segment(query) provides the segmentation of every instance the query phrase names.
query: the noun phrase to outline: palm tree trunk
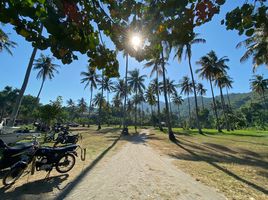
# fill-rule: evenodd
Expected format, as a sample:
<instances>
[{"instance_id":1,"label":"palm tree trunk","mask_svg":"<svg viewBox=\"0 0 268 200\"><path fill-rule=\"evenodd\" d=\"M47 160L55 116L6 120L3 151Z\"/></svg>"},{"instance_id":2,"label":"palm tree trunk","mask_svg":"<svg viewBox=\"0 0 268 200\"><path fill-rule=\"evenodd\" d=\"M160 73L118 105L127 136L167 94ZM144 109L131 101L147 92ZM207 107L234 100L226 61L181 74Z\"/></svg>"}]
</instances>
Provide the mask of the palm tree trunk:
<instances>
[{"instance_id":1,"label":"palm tree trunk","mask_svg":"<svg viewBox=\"0 0 268 200\"><path fill-rule=\"evenodd\" d=\"M226 92L229 106L231 109L231 105L229 96L228 89L226 87Z\"/></svg>"},{"instance_id":2,"label":"palm tree trunk","mask_svg":"<svg viewBox=\"0 0 268 200\"><path fill-rule=\"evenodd\" d=\"M164 55L163 50L162 48L161 54L162 64L161 62L162 66L163 76L164 92L164 95L166 111L166 118L168 129L169 139L172 141L176 141L176 139L172 130L171 122L170 121L170 117L168 101L167 94L166 81L165 72Z\"/></svg>"},{"instance_id":3,"label":"palm tree trunk","mask_svg":"<svg viewBox=\"0 0 268 200\"><path fill-rule=\"evenodd\" d=\"M221 128L219 124L219 120L217 110L217 108L214 95L214 91L213 90L211 76L209 79L212 95L214 108L214 111L216 119L216 122L217 126L216 124L218 131L218 132L222 132Z\"/></svg>"},{"instance_id":4,"label":"palm tree trunk","mask_svg":"<svg viewBox=\"0 0 268 200\"><path fill-rule=\"evenodd\" d=\"M265 111L267 109L267 105L265 96L265 92L264 89L262 93L264 104Z\"/></svg>"},{"instance_id":5,"label":"palm tree trunk","mask_svg":"<svg viewBox=\"0 0 268 200\"><path fill-rule=\"evenodd\" d=\"M225 123L227 131L230 131L229 122L227 116L226 110L225 107L225 103L222 90L222 87L219 87L220 89L221 102L224 116L225 120Z\"/></svg>"},{"instance_id":6,"label":"palm tree trunk","mask_svg":"<svg viewBox=\"0 0 268 200\"><path fill-rule=\"evenodd\" d=\"M93 91L93 87L91 84L90 91L91 89L90 93L91 91L90 100L89 107L88 120L88 127L90 127L90 118L92 107L92 101Z\"/></svg>"},{"instance_id":7,"label":"palm tree trunk","mask_svg":"<svg viewBox=\"0 0 268 200\"><path fill-rule=\"evenodd\" d=\"M203 111L204 109L204 105L203 96L201 94L202 107Z\"/></svg>"},{"instance_id":8,"label":"palm tree trunk","mask_svg":"<svg viewBox=\"0 0 268 200\"><path fill-rule=\"evenodd\" d=\"M172 119L172 112L171 105L170 94L168 92L168 97L169 103L170 115ZM172 121L171 119L171 123L172 125Z\"/></svg>"},{"instance_id":9,"label":"palm tree trunk","mask_svg":"<svg viewBox=\"0 0 268 200\"><path fill-rule=\"evenodd\" d=\"M33 51L30 58L26 72L22 86L19 92L19 94L16 100L16 102L11 115L11 120L9 122L9 126L14 126L19 110L23 97L25 91L29 80L33 64L34 60L34 59L36 55L37 49L38 51L37 47L34 47Z\"/></svg>"},{"instance_id":10,"label":"palm tree trunk","mask_svg":"<svg viewBox=\"0 0 268 200\"><path fill-rule=\"evenodd\" d=\"M142 108L141 117L141 126L143 126L144 118L144 113L143 102L141 102L141 110Z\"/></svg>"},{"instance_id":11,"label":"palm tree trunk","mask_svg":"<svg viewBox=\"0 0 268 200\"><path fill-rule=\"evenodd\" d=\"M179 121L181 122L182 120L180 112L180 106L178 104L178 111ZM181 123L179 124L181 125Z\"/></svg>"},{"instance_id":12,"label":"palm tree trunk","mask_svg":"<svg viewBox=\"0 0 268 200\"><path fill-rule=\"evenodd\" d=\"M31 55L26 72L22 86L19 92L19 94L16 100L16 102L14 108L12 112L11 117L9 124L9 126L14 126L19 110L23 97L25 91L28 83L31 72L33 65L34 60L38 49L36 48L38 47L34 47L34 48ZM39 35L40 37L42 34L43 26L42 23L40 28Z\"/></svg>"},{"instance_id":13,"label":"palm tree trunk","mask_svg":"<svg viewBox=\"0 0 268 200\"><path fill-rule=\"evenodd\" d=\"M39 97L43 88L43 87L45 80L44 78L43 78L41 86L37 96L36 98L38 102L39 101Z\"/></svg>"},{"instance_id":14,"label":"palm tree trunk","mask_svg":"<svg viewBox=\"0 0 268 200\"><path fill-rule=\"evenodd\" d=\"M102 115L102 111L103 97L104 90L103 86L104 80L104 70L102 70L102 82L101 97L99 109L99 113L98 126L98 130L102 129L101 128Z\"/></svg>"},{"instance_id":15,"label":"palm tree trunk","mask_svg":"<svg viewBox=\"0 0 268 200\"><path fill-rule=\"evenodd\" d=\"M110 125L110 115L109 102L109 92L107 89L107 122L108 128Z\"/></svg>"},{"instance_id":16,"label":"palm tree trunk","mask_svg":"<svg viewBox=\"0 0 268 200\"><path fill-rule=\"evenodd\" d=\"M189 127L191 127L191 108L190 103L189 94L187 98L188 102L188 106L189 116Z\"/></svg>"},{"instance_id":17,"label":"palm tree trunk","mask_svg":"<svg viewBox=\"0 0 268 200\"><path fill-rule=\"evenodd\" d=\"M135 131L137 134L137 101L135 101ZM137 89L135 92L136 98L137 96Z\"/></svg>"},{"instance_id":18,"label":"palm tree trunk","mask_svg":"<svg viewBox=\"0 0 268 200\"><path fill-rule=\"evenodd\" d=\"M156 72L156 81L157 87L156 85L157 89L156 91L157 97L157 102L158 116L158 124L160 131L164 131L163 130L161 123L160 107L160 103L159 92L159 83L158 72Z\"/></svg>"},{"instance_id":19,"label":"palm tree trunk","mask_svg":"<svg viewBox=\"0 0 268 200\"><path fill-rule=\"evenodd\" d=\"M195 103L196 117L197 127L200 134L202 134L202 130L200 125L199 116L199 112L197 100L197 96L195 82L192 69L191 61L191 57L189 51L188 52L188 59L191 75L192 81L194 92Z\"/></svg>"},{"instance_id":20,"label":"palm tree trunk","mask_svg":"<svg viewBox=\"0 0 268 200\"><path fill-rule=\"evenodd\" d=\"M230 109L228 109L232 114L232 107L230 101L228 90L226 87L226 91L228 103L228 108ZM230 129L233 131L234 130L234 126L232 121L228 121L230 122Z\"/></svg>"},{"instance_id":21,"label":"palm tree trunk","mask_svg":"<svg viewBox=\"0 0 268 200\"><path fill-rule=\"evenodd\" d=\"M122 133L127 134L128 134L127 123L127 119L126 121L127 116L126 109L127 93L128 86L127 85L128 66L128 54L126 54L126 65L125 80L125 95L124 99L123 112L123 129Z\"/></svg>"}]
</instances>

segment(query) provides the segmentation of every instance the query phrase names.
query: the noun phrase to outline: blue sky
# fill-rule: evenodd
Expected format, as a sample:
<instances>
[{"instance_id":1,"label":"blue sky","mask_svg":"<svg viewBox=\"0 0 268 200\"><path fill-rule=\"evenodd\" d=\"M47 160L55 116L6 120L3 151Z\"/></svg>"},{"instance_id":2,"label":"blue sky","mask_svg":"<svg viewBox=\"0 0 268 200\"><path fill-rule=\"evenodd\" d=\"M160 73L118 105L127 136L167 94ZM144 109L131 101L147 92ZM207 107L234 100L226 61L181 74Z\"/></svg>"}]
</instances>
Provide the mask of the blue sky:
<instances>
[{"instance_id":1,"label":"blue sky","mask_svg":"<svg viewBox=\"0 0 268 200\"><path fill-rule=\"evenodd\" d=\"M220 21L224 18L226 12L239 5L239 1L227 1L227 3L223 6L220 14L214 17L212 21L197 29L196 32L201 34L200 36L207 40L206 44L198 44L192 47L192 60L193 68L197 69L198 67L195 63L199 58L207 53L211 50L215 51L219 57L226 56L231 60L228 63L230 69L228 73L234 80L233 88L231 92L236 93L249 92L249 80L252 76L252 59L242 64L238 61L245 51L245 49L236 49L235 47L237 43L246 38L243 36L239 36L237 31L227 31L224 26L220 25ZM59 61L55 60L55 63L61 65L60 73L55 75L55 78L51 81L46 81L40 97L42 103L47 103L51 100L55 100L58 95L63 96L64 102L70 98L76 100L82 97L89 101L90 94L89 89L84 90L84 86L80 84L81 77L80 76L81 71L86 70L87 61L87 57L79 54L79 59L68 65L64 65ZM20 36L15 33L11 26L7 25L2 28L5 32L10 33L10 39L14 41L18 44L17 48L13 50L13 56L8 55L5 51L0 54L0 66L1 70L0 77L0 91L7 85L14 87L20 88L25 74L26 69L32 50L31 44L26 41ZM167 76L178 83L182 76L186 75L190 75L187 61L184 60L180 63L173 59L172 54L167 67L168 72ZM41 81L36 79L37 71L32 71L26 92L26 94L30 94L36 96L40 87ZM150 73L150 69L143 69L144 63L139 63L130 57L129 67L130 69L139 68L142 74L148 75L147 83L151 82L149 76ZM118 58L120 65L120 74L123 78L125 70L125 61L121 53L119 53ZM268 69L262 66L255 72L258 74L263 74L266 78L268 75ZM197 82L202 82L208 90L207 95L209 97L211 96L208 83L204 80L199 80L197 75L195 75ZM107 46L114 47L108 39L104 39ZM48 55L51 55L49 49L41 53ZM36 52L38 58L41 52L41 51ZM216 95L219 94L219 90L215 90Z\"/></svg>"}]
</instances>

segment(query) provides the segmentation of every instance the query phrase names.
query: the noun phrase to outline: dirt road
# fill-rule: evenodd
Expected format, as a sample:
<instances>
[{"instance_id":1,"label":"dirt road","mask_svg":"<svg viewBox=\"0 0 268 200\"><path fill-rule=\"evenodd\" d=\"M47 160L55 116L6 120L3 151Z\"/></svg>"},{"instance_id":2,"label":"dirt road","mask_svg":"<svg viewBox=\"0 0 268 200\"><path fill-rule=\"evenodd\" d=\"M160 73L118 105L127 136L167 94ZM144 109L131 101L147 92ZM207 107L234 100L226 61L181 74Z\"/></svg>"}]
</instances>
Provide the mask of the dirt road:
<instances>
[{"instance_id":1,"label":"dirt road","mask_svg":"<svg viewBox=\"0 0 268 200\"><path fill-rule=\"evenodd\" d=\"M103 159L70 190L62 196L65 199L90 199L103 200L107 199L111 200L128 199L165 199L188 200L222 200L226 199L223 195L218 193L215 189L206 186L192 178L190 175L186 174L172 165L172 159L160 155L149 146L146 142L148 130L143 130L140 135L133 136L124 138L129 141L114 155L112 157Z\"/></svg>"}]
</instances>

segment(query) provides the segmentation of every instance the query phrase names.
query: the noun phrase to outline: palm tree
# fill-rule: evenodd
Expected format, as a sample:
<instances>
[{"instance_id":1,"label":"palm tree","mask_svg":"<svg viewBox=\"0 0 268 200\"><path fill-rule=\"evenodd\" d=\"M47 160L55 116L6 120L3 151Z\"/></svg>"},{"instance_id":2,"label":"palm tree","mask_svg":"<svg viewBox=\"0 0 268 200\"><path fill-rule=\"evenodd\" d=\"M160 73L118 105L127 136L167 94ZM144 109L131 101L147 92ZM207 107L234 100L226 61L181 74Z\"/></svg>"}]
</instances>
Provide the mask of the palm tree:
<instances>
[{"instance_id":1,"label":"palm tree","mask_svg":"<svg viewBox=\"0 0 268 200\"><path fill-rule=\"evenodd\" d=\"M179 119L181 119L180 108L180 104L181 106L184 101L182 98L182 96L181 96L176 93L174 93L172 97L172 102L176 105L178 106L178 113Z\"/></svg>"},{"instance_id":2,"label":"palm tree","mask_svg":"<svg viewBox=\"0 0 268 200\"><path fill-rule=\"evenodd\" d=\"M138 94L142 93L145 88L144 82L146 77L146 75L140 75L140 73L138 69L134 69L134 70L129 72L130 76L128 80L129 88L134 92L137 97L138 95ZM135 129L137 132L137 100L135 103Z\"/></svg>"},{"instance_id":3,"label":"palm tree","mask_svg":"<svg viewBox=\"0 0 268 200\"><path fill-rule=\"evenodd\" d=\"M30 76L32 70L34 59L36 55L38 48L36 47L35 46L31 54L31 55L27 68L24 78L19 94L16 99L16 102L13 108L13 109L10 119L8 126L13 126L17 117L20 106L24 95L25 91L27 87ZM41 37L42 35L43 26L41 23L40 29L38 35L38 37Z\"/></svg>"},{"instance_id":4,"label":"palm tree","mask_svg":"<svg viewBox=\"0 0 268 200\"><path fill-rule=\"evenodd\" d=\"M244 55L241 57L240 62L242 62L242 63L249 59L249 57L253 56L253 70L255 73L256 68L261 65L264 65L268 66L268 49L267 47L268 43L267 39L268 35L268 27L267 25L263 25L259 28L258 28L255 30L253 35L245 40L239 43L238 42L237 48L239 48L243 46L245 46L247 49Z\"/></svg>"},{"instance_id":5,"label":"palm tree","mask_svg":"<svg viewBox=\"0 0 268 200\"><path fill-rule=\"evenodd\" d=\"M101 104L105 105L104 104L106 103L104 98L101 93L97 93L93 99L93 105L99 107L100 110Z\"/></svg>"},{"instance_id":6,"label":"palm tree","mask_svg":"<svg viewBox=\"0 0 268 200\"><path fill-rule=\"evenodd\" d=\"M166 60L168 58L170 51L169 45L161 42L160 44L161 48L161 53L160 51L161 57L161 63L163 75L163 87L165 103L166 118L168 129L169 139L172 141L176 141L175 135L174 134L172 130L172 127L170 117L169 107L168 102L166 80L165 59ZM164 47L166 50L166 58L164 55Z\"/></svg>"},{"instance_id":7,"label":"palm tree","mask_svg":"<svg viewBox=\"0 0 268 200\"><path fill-rule=\"evenodd\" d=\"M203 84L202 83L198 83L196 87L197 91L197 95L198 93L201 97L202 104L202 108L204 111L204 105L203 96L206 95L207 89L205 89Z\"/></svg>"},{"instance_id":8,"label":"palm tree","mask_svg":"<svg viewBox=\"0 0 268 200\"><path fill-rule=\"evenodd\" d=\"M181 94L184 93L184 95L187 95L188 104L189 118L189 124L190 126L191 118L191 107L190 102L189 95L193 93L193 87L192 82L191 82L189 77L187 76L183 76L182 80L180 81L179 85L181 88Z\"/></svg>"},{"instance_id":9,"label":"palm tree","mask_svg":"<svg viewBox=\"0 0 268 200\"><path fill-rule=\"evenodd\" d=\"M46 79L52 80L54 76L54 72L59 73L57 69L56 68L61 66L58 65L53 63L54 58L41 54L39 58L35 60L34 67L33 69L35 70L39 70L37 74L37 79L42 79L42 83L40 89L36 98L37 98L38 101L40 95L43 88L44 83Z\"/></svg>"},{"instance_id":10,"label":"palm tree","mask_svg":"<svg viewBox=\"0 0 268 200\"><path fill-rule=\"evenodd\" d=\"M99 87L102 89L103 88L107 93L107 105L109 105L109 93L115 90L114 82L108 77L104 77L103 84L104 85Z\"/></svg>"},{"instance_id":11,"label":"palm tree","mask_svg":"<svg viewBox=\"0 0 268 200\"><path fill-rule=\"evenodd\" d=\"M79 112L81 113L82 117L83 115L87 110L87 106L86 102L84 98L82 98L78 100L78 106ZM83 123L83 128L85 125L83 121Z\"/></svg>"},{"instance_id":12,"label":"palm tree","mask_svg":"<svg viewBox=\"0 0 268 200\"><path fill-rule=\"evenodd\" d=\"M200 77L209 81L211 89L213 101L214 106L213 106L217 124L217 128L219 132L222 132L221 129L219 122L218 114L217 109L214 93L212 85L212 81L218 76L221 74L225 74L226 73L226 69L228 69L228 66L225 65L225 61L226 62L230 60L226 57L223 57L219 59L214 51L210 51L206 56L201 57L199 61L196 63L201 65L201 68L196 70L196 73L199 73L199 77Z\"/></svg>"},{"instance_id":13,"label":"palm tree","mask_svg":"<svg viewBox=\"0 0 268 200\"><path fill-rule=\"evenodd\" d=\"M216 86L220 89L221 105L223 112L225 120L225 122L227 130L228 131L230 130L229 125L229 121L227 117L227 113L225 107L226 109L225 102L223 94L223 90L222 92L224 86L225 86L226 79L228 79L226 74L219 74L219 75L215 77L215 86Z\"/></svg>"},{"instance_id":14,"label":"palm tree","mask_svg":"<svg viewBox=\"0 0 268 200\"><path fill-rule=\"evenodd\" d=\"M74 117L75 106L76 106L74 101L70 98L71 99L67 100L66 104L67 102L67 107L70 108L71 114L72 118L71 116L72 121Z\"/></svg>"},{"instance_id":15,"label":"palm tree","mask_svg":"<svg viewBox=\"0 0 268 200\"><path fill-rule=\"evenodd\" d=\"M118 79L118 80L115 84L115 90L114 90L116 94L115 95L116 99L122 101L126 95L126 91L125 82L123 79ZM122 124L124 127L124 118L123 120L124 112L124 103L122 102L121 114Z\"/></svg>"},{"instance_id":16,"label":"palm tree","mask_svg":"<svg viewBox=\"0 0 268 200\"><path fill-rule=\"evenodd\" d=\"M175 94L177 92L176 89L176 85L174 80L172 80L166 79L166 88L168 96L169 106L170 112L172 117L171 101L171 95ZM164 90L164 86L163 82L160 82L159 87L160 91L163 91Z\"/></svg>"},{"instance_id":17,"label":"palm tree","mask_svg":"<svg viewBox=\"0 0 268 200\"><path fill-rule=\"evenodd\" d=\"M0 31L0 52L4 51L3 50L7 51L10 55L13 55L11 50L10 49L10 48L14 48L18 45L17 44L9 39L8 34L6 34L1 28Z\"/></svg>"},{"instance_id":18,"label":"palm tree","mask_svg":"<svg viewBox=\"0 0 268 200\"><path fill-rule=\"evenodd\" d=\"M146 91L145 96L146 102L150 105L151 109L151 119L153 119L153 108L152 108L156 103L156 99L153 87L151 86L153 85L149 85L148 89Z\"/></svg>"},{"instance_id":19,"label":"palm tree","mask_svg":"<svg viewBox=\"0 0 268 200\"><path fill-rule=\"evenodd\" d=\"M100 130L101 129L102 113L102 105L103 105L102 101L104 98L103 99L104 91L104 70L102 70L102 75L101 80L100 87L99 89L101 90L101 94L102 96L99 109L98 122L98 126L97 130Z\"/></svg>"},{"instance_id":20,"label":"palm tree","mask_svg":"<svg viewBox=\"0 0 268 200\"><path fill-rule=\"evenodd\" d=\"M141 106L141 116L140 120L141 118L140 126L144 125L143 124L144 118L144 109L143 104L146 100L145 101L145 97L143 93L144 92L142 92L138 94L139 99L139 103Z\"/></svg>"},{"instance_id":21,"label":"palm tree","mask_svg":"<svg viewBox=\"0 0 268 200\"><path fill-rule=\"evenodd\" d=\"M161 63L163 61L161 60L159 55L155 55L150 61L145 64L145 68L153 67L152 68L150 75L151 78L154 73L155 73L156 77L153 81L153 87L157 97L157 101L158 117L158 123L160 131L164 131L163 130L161 123L160 107L159 88L159 76L162 76L163 74ZM167 64L166 61L165 64Z\"/></svg>"},{"instance_id":22,"label":"palm tree","mask_svg":"<svg viewBox=\"0 0 268 200\"><path fill-rule=\"evenodd\" d=\"M268 87L268 79L264 79L263 75L254 75L252 80L251 78L250 81L250 86L252 90L252 91L258 93L261 97L262 95L264 105L267 107L266 103L265 92L267 91Z\"/></svg>"},{"instance_id":23,"label":"palm tree","mask_svg":"<svg viewBox=\"0 0 268 200\"><path fill-rule=\"evenodd\" d=\"M196 38L200 35L199 34L193 33L186 39L184 43L178 42L176 41L178 40L174 40L174 43L172 44L175 48L175 53L176 51L175 57L179 58L178 59L179 64L180 63L184 52L185 52L185 57L188 57L188 62L190 70L191 75L192 83L194 94L195 101L196 119L197 124L198 128L200 134L202 134L202 130L200 125L199 120L197 97L196 86L193 73L191 62L192 52L192 46L193 44L204 43L206 42L206 40L201 38Z\"/></svg>"},{"instance_id":24,"label":"palm tree","mask_svg":"<svg viewBox=\"0 0 268 200\"><path fill-rule=\"evenodd\" d=\"M97 88L97 83L101 82L100 81L99 77L100 77L97 73L96 75L96 70L88 66L86 72L81 72L81 74L80 74L83 78L81 79L81 83L85 83L85 88L89 87L90 89L90 97L89 110L88 117L90 120L90 116L92 108L92 102L93 90ZM88 125L89 127L89 123L88 121Z\"/></svg>"}]
</instances>

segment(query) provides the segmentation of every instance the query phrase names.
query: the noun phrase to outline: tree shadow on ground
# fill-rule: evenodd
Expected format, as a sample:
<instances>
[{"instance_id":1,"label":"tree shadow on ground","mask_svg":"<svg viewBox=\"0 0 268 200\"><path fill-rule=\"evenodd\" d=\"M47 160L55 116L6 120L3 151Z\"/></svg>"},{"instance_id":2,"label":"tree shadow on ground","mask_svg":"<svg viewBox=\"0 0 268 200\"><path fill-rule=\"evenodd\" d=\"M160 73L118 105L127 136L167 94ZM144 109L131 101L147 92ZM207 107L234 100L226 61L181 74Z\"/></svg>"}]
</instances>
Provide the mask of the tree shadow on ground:
<instances>
[{"instance_id":1,"label":"tree shadow on ground","mask_svg":"<svg viewBox=\"0 0 268 200\"><path fill-rule=\"evenodd\" d=\"M95 160L91 162L92 163L83 170L73 181L69 183L67 187L58 194L56 198L53 199L57 200L61 200L65 198L76 186L87 174L91 172L91 170L95 167L98 162L100 162L103 157L115 146L120 139L121 138L121 134L114 142L99 155Z\"/></svg>"},{"instance_id":2,"label":"tree shadow on ground","mask_svg":"<svg viewBox=\"0 0 268 200\"><path fill-rule=\"evenodd\" d=\"M252 142L240 140L230 139L232 138L220 137L211 135L207 135L207 133L205 136L221 140L231 141L234 142L245 143L257 145L268 146L268 144L253 142ZM232 136L231 134L230 136Z\"/></svg>"},{"instance_id":3,"label":"tree shadow on ground","mask_svg":"<svg viewBox=\"0 0 268 200\"><path fill-rule=\"evenodd\" d=\"M106 128L95 131L95 133L97 133L106 134L110 132L114 132L119 130L119 128L114 128L110 127L112 128Z\"/></svg>"},{"instance_id":4,"label":"tree shadow on ground","mask_svg":"<svg viewBox=\"0 0 268 200\"><path fill-rule=\"evenodd\" d=\"M178 146L190 154L184 154L180 153L174 154L170 154L171 157L182 160L200 161L204 161L214 167L221 171L237 180L246 184L249 186L266 194L268 194L268 190L245 179L234 173L226 168L219 165L218 163L234 163L242 165L251 165L261 167L265 169L267 169L268 163L264 161L251 158L249 161L249 159L241 158L238 157L225 152L222 152L223 147L215 146L213 147L195 143L191 141L185 140L180 138L180 140L176 140L174 143Z\"/></svg>"},{"instance_id":5,"label":"tree shadow on ground","mask_svg":"<svg viewBox=\"0 0 268 200\"><path fill-rule=\"evenodd\" d=\"M55 176L48 178L50 179L44 179L26 183L18 187L11 191L8 191L9 188L5 188L5 187L0 189L0 193L1 199L17 199L15 200L22 199L27 199L27 195L44 195L53 191L54 188L57 188L58 190L62 190L62 188L60 188L61 183L68 179L69 175L68 174L65 174L61 175Z\"/></svg>"},{"instance_id":6,"label":"tree shadow on ground","mask_svg":"<svg viewBox=\"0 0 268 200\"><path fill-rule=\"evenodd\" d=\"M131 135L129 135L122 137L122 141L123 140L136 144L140 144L141 143L146 144L148 140L164 140L160 138L155 136L155 134L141 133L135 133Z\"/></svg>"}]
</instances>

